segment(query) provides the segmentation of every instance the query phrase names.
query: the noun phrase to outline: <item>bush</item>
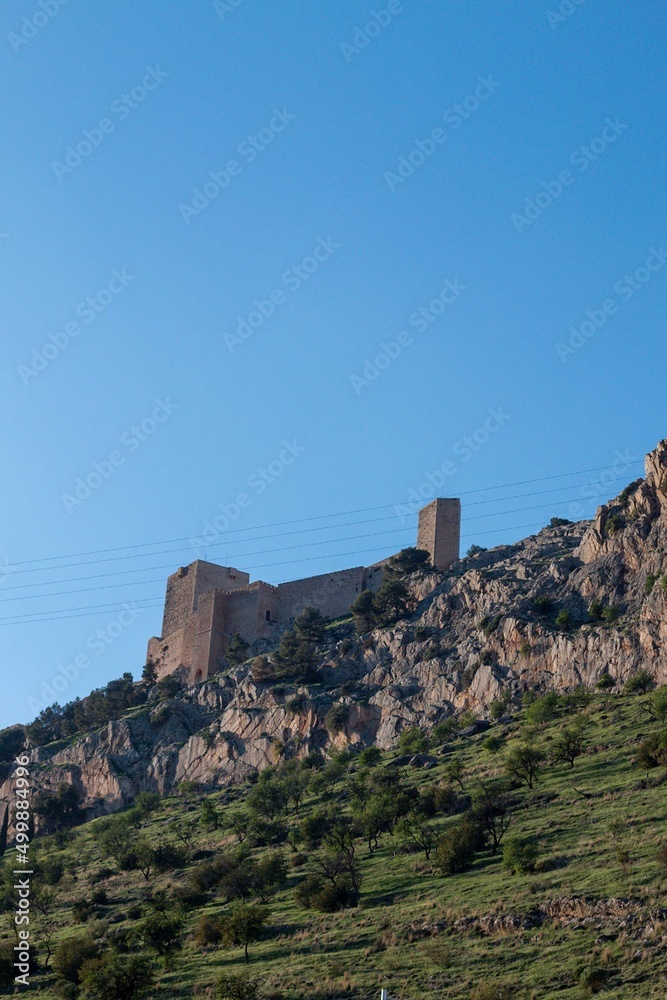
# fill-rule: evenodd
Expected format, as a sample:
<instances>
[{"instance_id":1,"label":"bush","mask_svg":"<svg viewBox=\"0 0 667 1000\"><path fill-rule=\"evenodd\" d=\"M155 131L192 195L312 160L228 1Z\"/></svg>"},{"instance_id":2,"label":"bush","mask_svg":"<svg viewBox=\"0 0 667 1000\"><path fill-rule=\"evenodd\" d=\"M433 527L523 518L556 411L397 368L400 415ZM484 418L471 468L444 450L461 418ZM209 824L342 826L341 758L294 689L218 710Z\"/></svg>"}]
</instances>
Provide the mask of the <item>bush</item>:
<instances>
[{"instance_id":1,"label":"bush","mask_svg":"<svg viewBox=\"0 0 667 1000\"><path fill-rule=\"evenodd\" d=\"M325 723L327 729L332 737L343 731L348 721L349 715L349 707L342 703L336 703L331 707L327 713Z\"/></svg>"},{"instance_id":2,"label":"bush","mask_svg":"<svg viewBox=\"0 0 667 1000\"><path fill-rule=\"evenodd\" d=\"M380 763L382 759L382 751L376 746L369 746L362 751L359 755L359 761L363 766L370 767L374 767Z\"/></svg>"},{"instance_id":3,"label":"bush","mask_svg":"<svg viewBox=\"0 0 667 1000\"><path fill-rule=\"evenodd\" d=\"M92 891L91 896L91 902L95 905L107 905L108 901L108 895L106 890L102 887L98 887Z\"/></svg>"},{"instance_id":4,"label":"bush","mask_svg":"<svg viewBox=\"0 0 667 1000\"><path fill-rule=\"evenodd\" d=\"M548 615L552 609L552 600L548 595L540 594L533 599L534 607L538 614L543 615Z\"/></svg>"},{"instance_id":5,"label":"bush","mask_svg":"<svg viewBox=\"0 0 667 1000\"><path fill-rule=\"evenodd\" d=\"M259 996L259 984L257 980L229 973L225 973L217 981L215 996L217 1000L258 1000Z\"/></svg>"},{"instance_id":6,"label":"bush","mask_svg":"<svg viewBox=\"0 0 667 1000\"><path fill-rule=\"evenodd\" d=\"M99 947L90 935L69 937L59 943L54 954L53 967L58 976L72 983L78 983L81 969L85 962L98 957L99 953Z\"/></svg>"},{"instance_id":7,"label":"bush","mask_svg":"<svg viewBox=\"0 0 667 1000\"><path fill-rule=\"evenodd\" d=\"M609 673L605 671L600 678L596 683L596 688L603 690L608 690L616 686L616 681Z\"/></svg>"},{"instance_id":8,"label":"bush","mask_svg":"<svg viewBox=\"0 0 667 1000\"><path fill-rule=\"evenodd\" d=\"M525 714L526 721L530 724L542 726L551 721L556 717L563 704L563 700L557 692L551 691L546 694L542 697L537 699L526 709Z\"/></svg>"},{"instance_id":9,"label":"bush","mask_svg":"<svg viewBox=\"0 0 667 1000\"><path fill-rule=\"evenodd\" d=\"M566 609L562 609L557 615L555 620L555 624L560 628L565 630L569 629L571 622L570 612Z\"/></svg>"},{"instance_id":10,"label":"bush","mask_svg":"<svg viewBox=\"0 0 667 1000\"><path fill-rule=\"evenodd\" d=\"M222 931L219 917L208 914L203 914L197 924L195 932L195 943L200 947L207 947L213 945L219 945L222 940Z\"/></svg>"},{"instance_id":11,"label":"bush","mask_svg":"<svg viewBox=\"0 0 667 1000\"><path fill-rule=\"evenodd\" d=\"M102 958L87 961L82 967L80 975L83 1000L138 1000L147 996L152 987L155 978L152 965L147 958L140 955L123 955L109 950Z\"/></svg>"},{"instance_id":12,"label":"bush","mask_svg":"<svg viewBox=\"0 0 667 1000\"><path fill-rule=\"evenodd\" d=\"M595 966L591 966L583 970L580 975L579 980L580 985L590 993L596 994L602 990L608 978L608 971L603 968Z\"/></svg>"},{"instance_id":13,"label":"bush","mask_svg":"<svg viewBox=\"0 0 667 1000\"><path fill-rule=\"evenodd\" d=\"M645 694L655 686L655 682L653 677L650 672L644 669L640 669L628 678L623 689L625 694Z\"/></svg>"},{"instance_id":14,"label":"bush","mask_svg":"<svg viewBox=\"0 0 667 1000\"><path fill-rule=\"evenodd\" d=\"M614 604L603 609L602 614L603 620L608 624L613 624L618 619L620 612L618 605Z\"/></svg>"},{"instance_id":15,"label":"bush","mask_svg":"<svg viewBox=\"0 0 667 1000\"><path fill-rule=\"evenodd\" d=\"M469 819L465 819L455 826L449 828L440 838L437 845L435 863L443 875L450 876L469 870L474 861L479 835L479 831L476 825Z\"/></svg>"},{"instance_id":16,"label":"bush","mask_svg":"<svg viewBox=\"0 0 667 1000\"><path fill-rule=\"evenodd\" d=\"M156 846L153 850L153 862L155 867L158 872L162 873L176 869L184 868L188 862L188 853L183 846L167 842Z\"/></svg>"},{"instance_id":17,"label":"bush","mask_svg":"<svg viewBox=\"0 0 667 1000\"><path fill-rule=\"evenodd\" d=\"M182 690L182 685L174 675L168 675L157 682L158 698L161 702L177 697Z\"/></svg>"},{"instance_id":18,"label":"bush","mask_svg":"<svg viewBox=\"0 0 667 1000\"><path fill-rule=\"evenodd\" d=\"M410 754L421 753L427 751L429 747L429 740L427 735L417 726L411 726L404 730L399 736L398 747L399 751L404 754Z\"/></svg>"},{"instance_id":19,"label":"bush","mask_svg":"<svg viewBox=\"0 0 667 1000\"><path fill-rule=\"evenodd\" d=\"M309 875L299 883L295 890L295 898L298 904L304 908L329 913L358 905L359 891L354 887L349 879L341 879L335 886L318 875Z\"/></svg>"},{"instance_id":20,"label":"bush","mask_svg":"<svg viewBox=\"0 0 667 1000\"><path fill-rule=\"evenodd\" d=\"M531 839L522 839L518 837L511 837L504 844L502 850L503 866L515 874L522 875L534 871L539 852L536 842Z\"/></svg>"},{"instance_id":21,"label":"bush","mask_svg":"<svg viewBox=\"0 0 667 1000\"><path fill-rule=\"evenodd\" d=\"M225 657L232 666L237 666L246 659L249 648L248 642L237 632L234 635L228 645L225 653Z\"/></svg>"}]
</instances>

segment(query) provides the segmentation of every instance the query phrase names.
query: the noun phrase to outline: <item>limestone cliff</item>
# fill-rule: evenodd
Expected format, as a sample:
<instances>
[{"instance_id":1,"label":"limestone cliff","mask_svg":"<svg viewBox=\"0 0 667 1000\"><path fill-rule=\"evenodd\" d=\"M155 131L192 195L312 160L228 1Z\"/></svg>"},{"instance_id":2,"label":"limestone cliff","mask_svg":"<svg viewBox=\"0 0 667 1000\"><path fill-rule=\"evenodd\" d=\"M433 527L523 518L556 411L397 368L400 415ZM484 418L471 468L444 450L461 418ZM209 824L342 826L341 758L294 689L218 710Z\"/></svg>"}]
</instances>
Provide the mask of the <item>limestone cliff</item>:
<instances>
[{"instance_id":1,"label":"limestone cliff","mask_svg":"<svg viewBox=\"0 0 667 1000\"><path fill-rule=\"evenodd\" d=\"M184 779L215 786L233 783L281 758L353 743L393 746L402 728L415 722L426 727L462 708L485 714L491 701L507 690L515 700L528 687L570 689L580 684L592 686L606 673L619 685L640 668L647 668L661 684L667 681L667 591L661 583L667 571L667 439L646 458L646 477L628 486L616 500L598 509L595 520L549 527L516 544L479 552L454 564L448 573L410 581L419 605L410 619L358 638L343 626L321 650L320 684L258 685L252 680L248 663L190 689L172 701L158 702L154 692L148 704L69 745L32 749L33 773L39 788L55 787L64 779L78 784L92 812L110 811L128 802L143 788L168 794ZM329 734L325 722L327 712L338 701L347 707L347 721L340 732ZM0 790L0 800L9 798L8 782Z\"/></svg>"}]
</instances>

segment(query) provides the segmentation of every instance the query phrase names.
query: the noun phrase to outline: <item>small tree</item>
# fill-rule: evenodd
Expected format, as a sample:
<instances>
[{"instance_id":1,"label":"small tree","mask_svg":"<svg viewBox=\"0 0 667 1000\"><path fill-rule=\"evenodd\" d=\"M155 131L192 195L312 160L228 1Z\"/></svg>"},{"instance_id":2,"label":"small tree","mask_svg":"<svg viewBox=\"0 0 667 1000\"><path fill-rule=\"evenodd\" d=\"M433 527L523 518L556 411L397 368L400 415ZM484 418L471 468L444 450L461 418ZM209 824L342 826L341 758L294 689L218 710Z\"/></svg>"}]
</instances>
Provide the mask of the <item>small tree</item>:
<instances>
[{"instance_id":1,"label":"small tree","mask_svg":"<svg viewBox=\"0 0 667 1000\"><path fill-rule=\"evenodd\" d=\"M247 658L247 654L249 649L249 643L237 632L233 636L228 645L225 653L225 657L232 666L236 666L243 662Z\"/></svg>"},{"instance_id":2,"label":"small tree","mask_svg":"<svg viewBox=\"0 0 667 1000\"><path fill-rule=\"evenodd\" d=\"M415 845L423 851L428 862L432 851L437 845L437 836L432 824L429 819L423 812L416 811L410 813L399 821L398 828L399 834L404 842Z\"/></svg>"},{"instance_id":3,"label":"small tree","mask_svg":"<svg viewBox=\"0 0 667 1000\"><path fill-rule=\"evenodd\" d=\"M511 777L521 783L525 782L531 790L532 789L545 759L545 753L532 742L521 742L516 744L509 749L505 759L505 770Z\"/></svg>"},{"instance_id":4,"label":"small tree","mask_svg":"<svg viewBox=\"0 0 667 1000\"><path fill-rule=\"evenodd\" d=\"M586 745L586 740L583 727L579 725L573 725L565 728L559 732L555 739L551 749L551 756L553 761L558 762L567 762L571 768L574 768L575 760L584 752Z\"/></svg>"},{"instance_id":5,"label":"small tree","mask_svg":"<svg viewBox=\"0 0 667 1000\"><path fill-rule=\"evenodd\" d=\"M80 971L85 962L98 957L100 948L90 934L66 938L59 943L54 954L53 965L54 970L61 978L78 985Z\"/></svg>"},{"instance_id":6,"label":"small tree","mask_svg":"<svg viewBox=\"0 0 667 1000\"><path fill-rule=\"evenodd\" d=\"M465 766L461 757L455 754L448 762L445 768L445 777L450 782L456 782L463 792L464 789L463 778L465 774Z\"/></svg>"},{"instance_id":7,"label":"small tree","mask_svg":"<svg viewBox=\"0 0 667 1000\"><path fill-rule=\"evenodd\" d=\"M229 973L224 973L218 980L215 994L216 1000L259 1000L260 994L260 986L258 981Z\"/></svg>"},{"instance_id":8,"label":"small tree","mask_svg":"<svg viewBox=\"0 0 667 1000\"><path fill-rule=\"evenodd\" d=\"M360 635L371 631L377 626L377 614L375 604L374 594L369 590L362 590L352 605L351 609L355 625L356 630Z\"/></svg>"},{"instance_id":9,"label":"small tree","mask_svg":"<svg viewBox=\"0 0 667 1000\"><path fill-rule=\"evenodd\" d=\"M479 835L477 826L467 818L448 828L438 841L435 855L436 865L444 875L451 876L466 871L473 864L476 852L476 844Z\"/></svg>"},{"instance_id":10,"label":"small tree","mask_svg":"<svg viewBox=\"0 0 667 1000\"><path fill-rule=\"evenodd\" d=\"M389 579L384 582L376 593L374 602L376 611L378 624L382 626L391 626L400 619L405 617L415 604L402 580L398 579Z\"/></svg>"},{"instance_id":11,"label":"small tree","mask_svg":"<svg viewBox=\"0 0 667 1000\"><path fill-rule=\"evenodd\" d=\"M414 547L409 547L402 550L397 554L391 557L389 561L386 573L391 577L398 578L414 574L424 575L433 569L428 551Z\"/></svg>"},{"instance_id":12,"label":"small tree","mask_svg":"<svg viewBox=\"0 0 667 1000\"><path fill-rule=\"evenodd\" d=\"M326 628L328 619L324 617L316 607L308 607L294 620L294 628L297 635L300 638L310 643L317 643L322 641L326 633Z\"/></svg>"},{"instance_id":13,"label":"small tree","mask_svg":"<svg viewBox=\"0 0 667 1000\"><path fill-rule=\"evenodd\" d=\"M200 821L203 827L210 830L218 829L220 822L219 813L211 799L207 798L202 801L200 816Z\"/></svg>"},{"instance_id":14,"label":"small tree","mask_svg":"<svg viewBox=\"0 0 667 1000\"><path fill-rule=\"evenodd\" d=\"M640 669L628 678L623 689L625 694L645 694L655 686L655 681L651 673L645 669Z\"/></svg>"},{"instance_id":15,"label":"small tree","mask_svg":"<svg viewBox=\"0 0 667 1000\"><path fill-rule=\"evenodd\" d=\"M417 725L406 728L399 736L398 747L403 754L413 754L426 752L429 747L429 740L427 734Z\"/></svg>"},{"instance_id":16,"label":"small tree","mask_svg":"<svg viewBox=\"0 0 667 1000\"><path fill-rule=\"evenodd\" d=\"M182 948L182 941L183 919L177 915L168 915L157 911L146 917L140 926L140 933L146 946L156 951L158 955L162 957L167 967L171 967L175 953Z\"/></svg>"},{"instance_id":17,"label":"small tree","mask_svg":"<svg viewBox=\"0 0 667 1000\"><path fill-rule=\"evenodd\" d=\"M533 839L522 839L518 837L511 837L504 843L502 851L503 866L513 873L521 875L534 871L539 853L537 845Z\"/></svg>"},{"instance_id":18,"label":"small tree","mask_svg":"<svg viewBox=\"0 0 667 1000\"><path fill-rule=\"evenodd\" d=\"M157 673L153 662L148 660L143 668L142 675L142 681L150 685L156 684L157 678Z\"/></svg>"},{"instance_id":19,"label":"small tree","mask_svg":"<svg viewBox=\"0 0 667 1000\"><path fill-rule=\"evenodd\" d=\"M152 963L142 955L125 955L109 950L103 957L86 962L81 968L80 979L83 1000L141 1000L149 995L155 979Z\"/></svg>"},{"instance_id":20,"label":"small tree","mask_svg":"<svg viewBox=\"0 0 667 1000\"><path fill-rule=\"evenodd\" d=\"M473 815L479 826L491 839L491 853L495 854L511 821L511 813L512 801L501 782L489 782L485 784L481 784L473 804Z\"/></svg>"},{"instance_id":21,"label":"small tree","mask_svg":"<svg viewBox=\"0 0 667 1000\"><path fill-rule=\"evenodd\" d=\"M267 907L255 904L241 904L234 907L229 914L224 917L221 926L223 940L230 946L240 946L244 948L245 963L249 962L249 945L260 939L269 915L269 911Z\"/></svg>"}]
</instances>

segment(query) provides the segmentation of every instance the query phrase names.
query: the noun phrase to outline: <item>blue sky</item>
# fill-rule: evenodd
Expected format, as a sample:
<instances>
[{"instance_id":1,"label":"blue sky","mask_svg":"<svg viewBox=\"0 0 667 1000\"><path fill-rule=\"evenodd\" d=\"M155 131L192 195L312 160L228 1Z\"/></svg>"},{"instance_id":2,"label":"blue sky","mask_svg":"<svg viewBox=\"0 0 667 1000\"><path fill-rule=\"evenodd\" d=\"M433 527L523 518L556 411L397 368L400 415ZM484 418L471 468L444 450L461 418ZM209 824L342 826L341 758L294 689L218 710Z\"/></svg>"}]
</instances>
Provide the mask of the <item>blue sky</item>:
<instances>
[{"instance_id":1,"label":"blue sky","mask_svg":"<svg viewBox=\"0 0 667 1000\"><path fill-rule=\"evenodd\" d=\"M664 169L667 11L660 0L629 6L606 2L444 4L426 0L333 4L247 0L224 2L28 0L1 5L4 171L0 218L0 250L5 291L0 303L5 487L0 495L0 647L4 681L1 725L30 719L54 691L62 703L143 664L148 637L159 633L165 576L197 554L236 565L272 582L372 561L413 541L417 495L431 475L441 494L463 497L464 546L516 540L556 515L582 517L641 473L641 457L666 435L664 320L667 280Z\"/></svg>"}]
</instances>

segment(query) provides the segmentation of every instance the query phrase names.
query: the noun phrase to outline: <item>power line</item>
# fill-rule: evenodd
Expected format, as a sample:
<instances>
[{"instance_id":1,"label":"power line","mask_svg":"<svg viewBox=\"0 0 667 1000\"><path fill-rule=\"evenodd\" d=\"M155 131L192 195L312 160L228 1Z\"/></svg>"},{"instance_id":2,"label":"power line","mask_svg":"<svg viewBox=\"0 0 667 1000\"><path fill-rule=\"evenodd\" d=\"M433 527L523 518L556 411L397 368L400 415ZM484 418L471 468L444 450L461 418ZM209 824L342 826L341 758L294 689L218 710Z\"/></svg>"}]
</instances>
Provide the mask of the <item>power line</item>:
<instances>
[{"instance_id":1,"label":"power line","mask_svg":"<svg viewBox=\"0 0 667 1000\"><path fill-rule=\"evenodd\" d=\"M145 556L173 554L184 550L179 548L156 552L112 557L102 560L93 560L50 567L42 567L15 571L9 575L13 576L52 571L131 559L139 559ZM232 553L229 559L242 560L253 556L317 545L326 545L337 542L377 536L383 534L389 534L403 529L396 528L391 531L326 539L320 539L294 546L290 545L267 550L259 550L248 553ZM60 583L81 581L144 571L170 569L171 565L138 567L113 573L97 573L90 577L70 578L66 580L46 581L12 587L13 590L34 587L55 585ZM537 496L579 488L579 485L559 487L548 490L531 492L470 503L467 507L506 502L516 499ZM295 535L302 535L306 533L338 529L361 524L370 524L394 519L394 514L384 517L368 519L337 525L330 525L282 533L282 536ZM464 518L464 522L512 513L516 510L546 509L570 501L566 500L552 500L546 504L503 511L496 511ZM270 534L248 539L228 539L208 545L210 549L224 548L249 541L258 541L274 537Z\"/></svg>"},{"instance_id":2,"label":"power line","mask_svg":"<svg viewBox=\"0 0 667 1000\"><path fill-rule=\"evenodd\" d=\"M97 555L163 545L192 540L193 536L189 535L159 541L120 546L97 550L90 550L56 556L39 558L17 562L14 566L32 565L38 562L50 562L67 558L76 558L80 556ZM330 518L350 516L354 514L371 512L406 506L405 500L393 503L335 513L325 514L244 528L231 529L230 534L252 531L303 523ZM566 478L596 472L609 470L609 465L599 467L514 482L470 490L459 493L461 497L503 489ZM629 467L642 463L642 460L634 460L625 464ZM136 553L137 557L151 553ZM339 527L343 525L332 525L329 527ZM498 500L511 499L499 497ZM495 502L491 500L478 502ZM428 498L423 499L428 503Z\"/></svg>"}]
</instances>

